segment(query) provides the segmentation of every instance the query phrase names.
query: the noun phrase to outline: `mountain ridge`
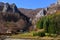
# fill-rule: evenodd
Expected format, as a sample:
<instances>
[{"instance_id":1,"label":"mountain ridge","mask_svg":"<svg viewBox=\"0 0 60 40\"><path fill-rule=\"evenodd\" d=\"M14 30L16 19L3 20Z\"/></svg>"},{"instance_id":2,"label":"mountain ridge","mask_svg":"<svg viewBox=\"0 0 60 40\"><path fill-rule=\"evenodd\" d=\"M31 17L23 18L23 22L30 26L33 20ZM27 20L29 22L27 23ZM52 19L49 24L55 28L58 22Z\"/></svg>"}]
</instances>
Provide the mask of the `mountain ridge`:
<instances>
[{"instance_id":1,"label":"mountain ridge","mask_svg":"<svg viewBox=\"0 0 60 40\"><path fill-rule=\"evenodd\" d=\"M55 13L58 9L59 11L60 9L59 10L60 5L54 4L53 3L50 7L44 8L30 9L20 8L16 8L18 7L14 4L4 3L0 2L0 30L1 28L0 32L2 33L8 33L6 32L11 33L9 32L14 33L15 33L19 31L20 33L22 29L22 32L26 31L33 30L35 29L35 25L36 21L38 21L41 17L46 15L47 17L47 15ZM2 25L3 25L3 26L2 27ZM2 30L2 31L1 32L1 30ZM5 32L4 31L5 29Z\"/></svg>"}]
</instances>

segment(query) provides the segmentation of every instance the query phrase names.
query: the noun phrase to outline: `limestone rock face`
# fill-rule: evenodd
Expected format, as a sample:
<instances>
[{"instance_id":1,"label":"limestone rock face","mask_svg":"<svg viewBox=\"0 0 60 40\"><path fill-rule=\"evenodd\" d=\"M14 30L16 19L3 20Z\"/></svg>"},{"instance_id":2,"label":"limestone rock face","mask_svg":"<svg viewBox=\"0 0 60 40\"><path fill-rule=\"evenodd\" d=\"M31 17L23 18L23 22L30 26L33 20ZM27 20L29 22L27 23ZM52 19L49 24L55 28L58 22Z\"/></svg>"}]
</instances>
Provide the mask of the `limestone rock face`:
<instances>
[{"instance_id":1,"label":"limestone rock face","mask_svg":"<svg viewBox=\"0 0 60 40\"><path fill-rule=\"evenodd\" d=\"M7 11L12 12L14 13L19 11L18 10L17 7L14 3L10 5L9 3L5 3L3 8L2 12L9 12Z\"/></svg>"},{"instance_id":2,"label":"limestone rock face","mask_svg":"<svg viewBox=\"0 0 60 40\"><path fill-rule=\"evenodd\" d=\"M13 3L11 6L11 7L13 11L13 13L16 12L18 12L17 6Z\"/></svg>"},{"instance_id":3,"label":"limestone rock face","mask_svg":"<svg viewBox=\"0 0 60 40\"><path fill-rule=\"evenodd\" d=\"M4 3L2 2L0 2L0 11L2 11L4 6Z\"/></svg>"},{"instance_id":4,"label":"limestone rock face","mask_svg":"<svg viewBox=\"0 0 60 40\"><path fill-rule=\"evenodd\" d=\"M7 3L4 4L3 12L7 12L9 8L9 4Z\"/></svg>"}]
</instances>

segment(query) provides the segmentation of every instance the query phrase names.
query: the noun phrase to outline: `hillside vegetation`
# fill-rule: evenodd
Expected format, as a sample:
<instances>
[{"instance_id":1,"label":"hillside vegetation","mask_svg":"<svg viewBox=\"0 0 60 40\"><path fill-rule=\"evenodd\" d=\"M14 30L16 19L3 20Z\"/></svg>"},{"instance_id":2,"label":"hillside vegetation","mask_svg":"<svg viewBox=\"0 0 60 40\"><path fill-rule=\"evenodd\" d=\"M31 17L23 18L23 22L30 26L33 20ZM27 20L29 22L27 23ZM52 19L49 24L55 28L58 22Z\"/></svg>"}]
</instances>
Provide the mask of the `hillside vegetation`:
<instances>
[{"instance_id":1,"label":"hillside vegetation","mask_svg":"<svg viewBox=\"0 0 60 40\"><path fill-rule=\"evenodd\" d=\"M39 29L44 29L44 34L48 36L54 36L60 34L60 12L57 12L57 13L45 16L40 18L40 20L36 23L36 27ZM40 35L40 34L39 33L39 35Z\"/></svg>"},{"instance_id":2,"label":"hillside vegetation","mask_svg":"<svg viewBox=\"0 0 60 40\"><path fill-rule=\"evenodd\" d=\"M36 24L37 30L35 31L33 31L26 33L21 34L13 35L10 37L17 38L38 38L43 37L43 38L48 36L49 37L58 37L60 34L60 12L56 12L56 13L45 16L41 17L40 20L38 20Z\"/></svg>"}]
</instances>

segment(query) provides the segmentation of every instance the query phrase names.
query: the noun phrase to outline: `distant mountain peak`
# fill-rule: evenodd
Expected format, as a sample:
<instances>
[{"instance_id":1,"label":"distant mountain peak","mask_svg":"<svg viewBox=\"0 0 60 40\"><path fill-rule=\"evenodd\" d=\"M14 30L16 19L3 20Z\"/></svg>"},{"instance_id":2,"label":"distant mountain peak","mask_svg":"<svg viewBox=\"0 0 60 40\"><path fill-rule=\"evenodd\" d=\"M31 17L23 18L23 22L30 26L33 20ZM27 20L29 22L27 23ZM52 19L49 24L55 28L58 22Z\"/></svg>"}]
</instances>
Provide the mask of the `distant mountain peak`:
<instances>
[{"instance_id":1,"label":"distant mountain peak","mask_svg":"<svg viewBox=\"0 0 60 40\"><path fill-rule=\"evenodd\" d=\"M14 3L12 4L0 2L0 11L5 12L12 12L15 13L13 12L18 12L18 8L17 7Z\"/></svg>"}]
</instances>

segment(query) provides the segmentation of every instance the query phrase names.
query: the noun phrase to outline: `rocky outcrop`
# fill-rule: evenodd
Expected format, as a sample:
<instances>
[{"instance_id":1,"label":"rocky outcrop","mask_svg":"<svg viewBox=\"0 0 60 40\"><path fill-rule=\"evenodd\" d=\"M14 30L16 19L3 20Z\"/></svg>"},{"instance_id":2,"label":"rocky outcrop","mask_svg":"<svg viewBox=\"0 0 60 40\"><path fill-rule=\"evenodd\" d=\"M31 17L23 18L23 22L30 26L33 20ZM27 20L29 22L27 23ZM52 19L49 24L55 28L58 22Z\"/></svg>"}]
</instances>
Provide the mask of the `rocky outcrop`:
<instances>
[{"instance_id":1,"label":"rocky outcrop","mask_svg":"<svg viewBox=\"0 0 60 40\"><path fill-rule=\"evenodd\" d=\"M3 2L0 2L0 12L3 10L4 4Z\"/></svg>"},{"instance_id":2,"label":"rocky outcrop","mask_svg":"<svg viewBox=\"0 0 60 40\"><path fill-rule=\"evenodd\" d=\"M41 17L46 15L47 11L44 9L40 10L35 16L35 17L32 21L33 25L36 27L35 24L36 26L36 23Z\"/></svg>"},{"instance_id":3,"label":"rocky outcrop","mask_svg":"<svg viewBox=\"0 0 60 40\"><path fill-rule=\"evenodd\" d=\"M3 12L7 12L9 9L10 8L8 3L5 3L3 9L2 13Z\"/></svg>"},{"instance_id":4,"label":"rocky outcrop","mask_svg":"<svg viewBox=\"0 0 60 40\"><path fill-rule=\"evenodd\" d=\"M8 12L17 13L18 11L17 7L14 3L10 5L7 3L5 3L3 9L2 13L3 12Z\"/></svg>"}]
</instances>

